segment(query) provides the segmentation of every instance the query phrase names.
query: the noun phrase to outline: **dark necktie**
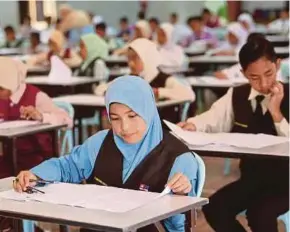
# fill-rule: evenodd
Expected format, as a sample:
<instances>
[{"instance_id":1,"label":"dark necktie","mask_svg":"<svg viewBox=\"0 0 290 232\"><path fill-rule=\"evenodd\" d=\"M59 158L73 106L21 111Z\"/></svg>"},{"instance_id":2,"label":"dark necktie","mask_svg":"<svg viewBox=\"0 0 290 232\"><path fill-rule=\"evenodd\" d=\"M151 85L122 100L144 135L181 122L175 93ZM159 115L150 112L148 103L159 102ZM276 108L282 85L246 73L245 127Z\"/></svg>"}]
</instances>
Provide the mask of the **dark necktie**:
<instances>
[{"instance_id":1,"label":"dark necktie","mask_svg":"<svg viewBox=\"0 0 290 232\"><path fill-rule=\"evenodd\" d=\"M254 126L255 128L253 132L255 131L255 133L260 133L261 127L263 127L263 119L264 117L262 109L261 103L265 97L261 95L258 95L256 98L256 108L253 113L254 125L256 126Z\"/></svg>"}]
</instances>

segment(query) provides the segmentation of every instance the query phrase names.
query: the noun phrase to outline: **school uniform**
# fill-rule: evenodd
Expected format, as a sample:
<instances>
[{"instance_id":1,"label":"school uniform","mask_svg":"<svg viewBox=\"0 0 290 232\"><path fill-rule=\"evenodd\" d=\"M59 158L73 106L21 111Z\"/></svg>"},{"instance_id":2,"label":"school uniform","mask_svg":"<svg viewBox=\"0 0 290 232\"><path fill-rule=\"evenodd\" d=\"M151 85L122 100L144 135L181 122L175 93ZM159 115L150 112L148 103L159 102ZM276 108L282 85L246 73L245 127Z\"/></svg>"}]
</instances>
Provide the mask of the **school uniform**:
<instances>
[{"instance_id":1,"label":"school uniform","mask_svg":"<svg viewBox=\"0 0 290 232\"><path fill-rule=\"evenodd\" d=\"M75 183L80 183L82 179L86 179L89 184L100 184L93 179L97 177L110 186L138 190L144 190L157 192L161 192L169 179L177 172L181 172L188 177L193 187L189 195L195 195L194 188L196 182L197 164L194 155L188 151L187 147L169 133L162 130L161 122L156 108L152 90L145 81L140 78L130 76L126 76L114 80L107 91L105 100L108 115L110 104L115 102L125 104L143 118L147 125L147 129L142 140L134 144L129 144L116 135L110 130L101 131L91 137L82 145L74 148L70 155L47 161L32 169L33 173L43 179ZM184 215L177 215L163 221L168 231L185 232ZM137 231L155 232L158 229L151 225ZM123 92L129 92L133 95L127 95Z\"/></svg>"},{"instance_id":2,"label":"school uniform","mask_svg":"<svg viewBox=\"0 0 290 232\"><path fill-rule=\"evenodd\" d=\"M241 176L239 180L233 182L219 190L209 198L210 204L203 209L206 219L214 230L218 232L220 231L227 232L233 231L238 232L244 232L245 230L235 219L236 215L246 210L247 219L252 231L277 231L277 217L289 210L289 169L287 160L276 159L272 157L260 159L254 157L250 158L241 158L240 165ZM255 90L248 84L229 89L227 93L212 106L210 110L198 116L187 120L195 125L198 131L216 133L214 132L261 133L282 136L289 136L289 84L283 84L284 90L284 98L281 104L281 111L284 117L280 123L274 123L269 111L267 109L270 97L270 95L263 96Z\"/></svg>"},{"instance_id":3,"label":"school uniform","mask_svg":"<svg viewBox=\"0 0 290 232\"><path fill-rule=\"evenodd\" d=\"M43 118L42 123L52 123L50 124L63 123L68 124L68 126L72 126L72 119L70 119L66 112L56 107L48 96L37 88L31 85L24 83L26 74L26 70L23 64L19 64L18 61L4 60L0 59L0 66L3 78L0 78L0 86L4 88L12 91L12 94L8 100L0 99L0 118L4 120L23 120L20 116L20 108L23 106L33 106L41 113ZM52 157L53 153L52 148L52 138L50 133L38 133L36 134L22 137L17 139L16 144L19 170L26 170L38 164L47 159ZM13 175L12 170L11 154L4 154L0 159L0 178L8 177ZM3 79L8 77L11 79ZM12 71L7 69L14 69ZM4 148L6 145L4 142Z\"/></svg>"},{"instance_id":4,"label":"school uniform","mask_svg":"<svg viewBox=\"0 0 290 232\"><path fill-rule=\"evenodd\" d=\"M271 30L275 30L284 32L286 32L284 33L289 32L289 19L284 20L282 19L279 19L275 20L268 24L268 28Z\"/></svg>"},{"instance_id":5,"label":"school uniform","mask_svg":"<svg viewBox=\"0 0 290 232\"><path fill-rule=\"evenodd\" d=\"M90 34L80 37L83 42L86 48L87 52L87 56L80 66L75 72L74 74L78 76L84 76L93 77L99 80L104 80L107 76L108 71L104 60L108 55L109 51L108 46L105 41L95 34Z\"/></svg>"},{"instance_id":6,"label":"school uniform","mask_svg":"<svg viewBox=\"0 0 290 232\"><path fill-rule=\"evenodd\" d=\"M16 39L13 41L6 41L2 47L3 48L21 48L22 45L24 41L21 39Z\"/></svg>"},{"instance_id":7,"label":"school uniform","mask_svg":"<svg viewBox=\"0 0 290 232\"><path fill-rule=\"evenodd\" d=\"M159 46L159 51L162 57L162 63L164 66L171 67L183 67L181 66L185 64L186 58L182 48L178 45L175 44L173 40L173 31L174 29L172 25L168 23L162 23L160 27L164 32L166 36L167 40L166 44L162 45Z\"/></svg>"}]
</instances>

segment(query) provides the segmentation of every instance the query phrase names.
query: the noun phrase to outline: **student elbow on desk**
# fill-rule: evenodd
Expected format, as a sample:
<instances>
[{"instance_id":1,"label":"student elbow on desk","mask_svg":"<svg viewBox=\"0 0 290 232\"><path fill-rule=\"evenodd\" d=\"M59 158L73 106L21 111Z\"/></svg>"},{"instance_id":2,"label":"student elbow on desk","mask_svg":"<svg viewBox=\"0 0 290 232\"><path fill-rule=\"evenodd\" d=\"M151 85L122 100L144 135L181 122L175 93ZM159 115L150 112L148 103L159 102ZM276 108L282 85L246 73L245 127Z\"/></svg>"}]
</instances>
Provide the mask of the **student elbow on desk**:
<instances>
[{"instance_id":1,"label":"student elbow on desk","mask_svg":"<svg viewBox=\"0 0 290 232\"><path fill-rule=\"evenodd\" d=\"M224 96L214 103L210 110L204 113L179 124L184 129L193 131L214 132L227 132L256 134L261 133L279 136L289 137L289 85L278 82L276 78L280 63L270 42L263 38L256 38L255 40L247 42L242 48L239 55L240 62L244 76L249 80L249 84L231 88L228 91ZM281 160L275 157L259 159L254 157L241 158L240 164L241 178L231 183L216 192L209 199L209 204L203 208L206 219L212 228L218 232L246 231L236 219L237 215L245 211L249 226L253 232L267 231L268 232L277 232L277 217L289 211L289 160Z\"/></svg>"},{"instance_id":2,"label":"student elbow on desk","mask_svg":"<svg viewBox=\"0 0 290 232\"><path fill-rule=\"evenodd\" d=\"M194 196L197 173L197 162L194 155L188 149L185 145L169 133L162 129L161 123L154 99L153 92L151 88L146 81L138 77L125 76L115 79L107 90L105 98L107 112L110 118L112 130L107 130L101 131L88 139L83 145L75 147L69 155L56 159L51 159L42 163L29 171L21 171L17 178L20 181L14 182L14 188L20 192L26 189L30 183L30 179L39 179L75 183L80 183L83 179L89 184L97 184L104 183L109 186L156 192L162 192L167 185L173 193L177 194ZM166 226L169 231L184 231L184 215L176 215L171 218L166 220ZM132 96L125 95L124 91L130 92Z\"/></svg>"}]
</instances>

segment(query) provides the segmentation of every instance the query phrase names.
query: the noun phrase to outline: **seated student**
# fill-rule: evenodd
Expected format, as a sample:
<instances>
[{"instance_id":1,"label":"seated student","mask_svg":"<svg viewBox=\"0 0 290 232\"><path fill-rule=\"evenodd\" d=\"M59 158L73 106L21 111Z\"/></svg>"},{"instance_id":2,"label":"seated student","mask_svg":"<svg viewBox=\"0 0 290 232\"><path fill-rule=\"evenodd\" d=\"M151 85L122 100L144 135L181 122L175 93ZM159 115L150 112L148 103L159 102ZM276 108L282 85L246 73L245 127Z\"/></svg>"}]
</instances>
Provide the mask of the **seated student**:
<instances>
[{"instance_id":1,"label":"seated student","mask_svg":"<svg viewBox=\"0 0 290 232\"><path fill-rule=\"evenodd\" d=\"M238 22L240 22L246 30L250 33L255 31L255 23L251 14L247 13L243 13L241 14L240 14L238 18Z\"/></svg>"},{"instance_id":2,"label":"seated student","mask_svg":"<svg viewBox=\"0 0 290 232\"><path fill-rule=\"evenodd\" d=\"M88 34L81 37L80 48L80 54L83 60L83 61L79 69L76 70L74 74L80 76L89 76L94 77L99 80L101 80L105 78L106 77L107 69L104 59L108 56L108 46L105 41L95 34Z\"/></svg>"},{"instance_id":3,"label":"seated student","mask_svg":"<svg viewBox=\"0 0 290 232\"><path fill-rule=\"evenodd\" d=\"M236 64L222 70L215 72L214 75L216 77L219 79L230 79L234 80L241 79L245 79L245 77L243 74L241 69L242 69L239 63ZM278 70L277 75L277 80L284 82L287 80L287 73L285 72L286 68L284 65L287 64L288 59L285 59L281 61L281 69ZM258 38L264 38L266 37L262 34L258 33L251 33L248 37L247 42L254 40L255 40ZM283 73L282 70L282 63L283 65Z\"/></svg>"},{"instance_id":4,"label":"seated student","mask_svg":"<svg viewBox=\"0 0 290 232\"><path fill-rule=\"evenodd\" d=\"M285 8L283 9L282 9L279 16L280 16L279 18L275 20L268 24L268 28L272 30L275 30L285 32L289 32L289 8Z\"/></svg>"},{"instance_id":5,"label":"seated student","mask_svg":"<svg viewBox=\"0 0 290 232\"><path fill-rule=\"evenodd\" d=\"M30 35L32 29L31 24L31 20L30 15L29 17L28 15L24 17L22 23L21 27L20 28L20 32L21 38L26 39L28 39Z\"/></svg>"},{"instance_id":6,"label":"seated student","mask_svg":"<svg viewBox=\"0 0 290 232\"><path fill-rule=\"evenodd\" d=\"M0 77L0 118L6 120L19 120L23 119L32 120L36 120L45 123L49 123L53 124L58 123L65 123L72 127L72 120L65 111L55 106L50 98L44 93L37 88L29 84L25 84L26 68L24 64L7 57L0 57L0 70L2 74ZM27 136L17 140L16 144L19 166L22 169L28 169L53 156L51 142L52 144L52 139L49 133L38 133L40 134ZM12 169L9 157L6 153L0 159L0 178L8 177L13 175Z\"/></svg>"},{"instance_id":7,"label":"seated student","mask_svg":"<svg viewBox=\"0 0 290 232\"><path fill-rule=\"evenodd\" d=\"M199 40L203 40L207 42L207 44L211 47L215 47L216 45L217 40L213 34L207 29L204 26L202 20L202 18L198 16L194 17L190 17L187 21L188 26L191 28L192 32L192 34L183 40L180 44L183 47L188 47L194 42Z\"/></svg>"},{"instance_id":8,"label":"seated student","mask_svg":"<svg viewBox=\"0 0 290 232\"><path fill-rule=\"evenodd\" d=\"M160 27L157 30L157 39L159 46L159 51L161 55L163 60L162 61L164 66L177 67L181 67L184 63L186 60L186 58L182 48L178 45L175 44L172 39L174 27L169 23L162 23Z\"/></svg>"},{"instance_id":9,"label":"seated student","mask_svg":"<svg viewBox=\"0 0 290 232\"><path fill-rule=\"evenodd\" d=\"M277 72L279 68L279 61L271 43L262 37L255 40L247 42L242 48L239 54L240 63L245 77L249 80L249 84L236 87L229 89L227 93L212 106L210 110L193 118L188 119L186 123L179 123L184 129L216 133L214 132L260 133L289 137L289 84L283 84L277 81ZM240 179L231 183L219 190L209 198L209 204L202 209L208 222L215 231L220 232L244 232L246 231L236 219L237 215L245 210L249 226L253 232L259 232L263 231L272 232L278 232L277 225L277 217L289 211L289 167L288 160L284 160L272 158L259 159L254 157L246 157L241 159L240 166L241 175Z\"/></svg>"},{"instance_id":10,"label":"seated student","mask_svg":"<svg viewBox=\"0 0 290 232\"><path fill-rule=\"evenodd\" d=\"M132 27L131 29L129 25L128 18L126 17L122 17L120 20L119 24L120 26L120 30L118 34L117 33L117 37L122 38L124 42L128 42L130 39L132 31Z\"/></svg>"},{"instance_id":11,"label":"seated student","mask_svg":"<svg viewBox=\"0 0 290 232\"><path fill-rule=\"evenodd\" d=\"M14 189L20 192L24 191L30 183L23 180L40 178L46 180L50 180L73 183L80 183L84 178L88 184L100 184L93 179L97 177L109 186L137 190L141 190L142 183L146 183L148 187L148 191L157 192L162 192L166 185L169 187L174 194L188 195L193 196L196 194L194 190L196 183L198 166L195 157L184 144L162 128L161 123L155 103L153 92L147 82L138 77L132 76L123 76L114 80L108 89L105 99L107 112L112 126L112 130L104 130L99 132L88 139L83 145L75 147L70 154L59 158L55 158L48 160L28 171L23 171L19 173L18 177L21 181L14 184ZM164 220L164 224L167 230L171 232L180 232L185 231L185 216L180 214ZM140 229L143 231L150 232L157 231L153 224Z\"/></svg>"},{"instance_id":12,"label":"seated student","mask_svg":"<svg viewBox=\"0 0 290 232\"><path fill-rule=\"evenodd\" d=\"M131 74L140 76L146 80L151 86L154 90L155 96L159 99L190 100L194 101L195 97L194 93L189 85L187 86L181 83L173 76L164 73L159 70L159 66L163 64L162 62L162 58L157 48L156 44L149 40L144 38L139 38L130 43L128 47L128 64L131 70ZM104 84L98 86L95 90L95 95L104 95L104 93L108 87L108 84Z\"/></svg>"},{"instance_id":13,"label":"seated student","mask_svg":"<svg viewBox=\"0 0 290 232\"><path fill-rule=\"evenodd\" d=\"M70 48L65 48L66 44L65 45L66 41L65 38L62 32L55 30L51 35L48 45L49 47L49 51L34 56L27 61L28 66L29 65L38 65L36 64L42 65L46 65L50 63L50 60L51 56L56 55L60 57L69 67L77 67L81 64L82 60L80 56Z\"/></svg>"},{"instance_id":14,"label":"seated student","mask_svg":"<svg viewBox=\"0 0 290 232\"><path fill-rule=\"evenodd\" d=\"M48 47L41 43L40 38L40 34L37 32L31 32L30 35L30 47L29 47L27 52L30 54L36 54L47 51L48 49Z\"/></svg>"},{"instance_id":15,"label":"seated student","mask_svg":"<svg viewBox=\"0 0 290 232\"><path fill-rule=\"evenodd\" d=\"M151 32L150 39L153 41L157 41L157 30L159 26L160 23L159 22L158 18L153 17L149 19L149 23Z\"/></svg>"},{"instance_id":16,"label":"seated student","mask_svg":"<svg viewBox=\"0 0 290 232\"><path fill-rule=\"evenodd\" d=\"M203 9L202 15L202 19L205 26L211 28L216 28L221 26L219 21L219 17L215 15L213 15L211 11L209 9L205 8L206 9Z\"/></svg>"},{"instance_id":17,"label":"seated student","mask_svg":"<svg viewBox=\"0 0 290 232\"><path fill-rule=\"evenodd\" d=\"M23 40L21 39L17 39L16 36L14 28L11 26L6 26L4 29L5 34L6 36L6 40L3 46L1 47L4 48L20 48L22 46L23 42Z\"/></svg>"},{"instance_id":18,"label":"seated student","mask_svg":"<svg viewBox=\"0 0 290 232\"><path fill-rule=\"evenodd\" d=\"M210 50L206 53L209 55L231 56L238 56L240 50L244 43L245 43L248 36L248 33L240 23L236 22L229 24L227 29L228 31L227 37L227 41L218 46L216 49Z\"/></svg>"}]
</instances>

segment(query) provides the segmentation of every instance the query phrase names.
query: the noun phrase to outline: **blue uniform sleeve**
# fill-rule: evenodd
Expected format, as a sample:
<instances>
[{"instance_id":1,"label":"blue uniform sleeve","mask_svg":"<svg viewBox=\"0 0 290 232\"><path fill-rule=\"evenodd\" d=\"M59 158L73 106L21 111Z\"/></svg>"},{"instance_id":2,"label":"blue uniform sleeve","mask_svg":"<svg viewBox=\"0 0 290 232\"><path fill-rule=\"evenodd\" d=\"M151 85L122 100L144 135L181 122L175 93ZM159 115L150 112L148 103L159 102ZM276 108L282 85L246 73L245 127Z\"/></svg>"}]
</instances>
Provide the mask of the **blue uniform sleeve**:
<instances>
[{"instance_id":1,"label":"blue uniform sleeve","mask_svg":"<svg viewBox=\"0 0 290 232\"><path fill-rule=\"evenodd\" d=\"M42 179L47 180L63 182L76 183L80 183L82 179L89 178L93 170L96 159L102 144L109 130L104 130L95 134L85 141L82 145L74 147L70 154L63 156L59 158L53 158L46 161L31 169L34 174Z\"/></svg>"},{"instance_id":2,"label":"blue uniform sleeve","mask_svg":"<svg viewBox=\"0 0 290 232\"><path fill-rule=\"evenodd\" d=\"M196 196L196 187L198 171L198 165L197 161L194 156L192 152L187 152L177 157L172 167L168 180L173 177L173 175L177 173L181 173L185 175L190 180L192 187L191 192L187 195L192 196ZM179 214L166 219L164 222L166 229L170 232L184 232L184 228L185 218L184 214Z\"/></svg>"}]
</instances>

